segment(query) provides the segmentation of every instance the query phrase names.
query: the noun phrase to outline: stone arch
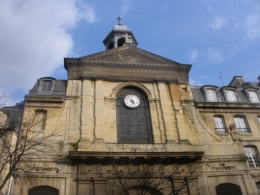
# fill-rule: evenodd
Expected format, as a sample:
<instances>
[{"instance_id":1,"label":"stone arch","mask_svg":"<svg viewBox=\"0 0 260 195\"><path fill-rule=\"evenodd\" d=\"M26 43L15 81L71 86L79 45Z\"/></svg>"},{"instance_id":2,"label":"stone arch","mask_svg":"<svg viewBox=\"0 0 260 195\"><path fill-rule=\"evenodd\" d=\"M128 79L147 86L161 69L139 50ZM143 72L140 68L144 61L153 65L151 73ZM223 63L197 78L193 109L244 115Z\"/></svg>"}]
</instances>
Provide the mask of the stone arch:
<instances>
[{"instance_id":1,"label":"stone arch","mask_svg":"<svg viewBox=\"0 0 260 195\"><path fill-rule=\"evenodd\" d=\"M216 187L216 191L217 195L242 195L242 192L240 186L232 183L223 183L217 186Z\"/></svg>"},{"instance_id":2,"label":"stone arch","mask_svg":"<svg viewBox=\"0 0 260 195\"><path fill-rule=\"evenodd\" d=\"M55 188L48 186L38 186L34 187L30 189L29 188L28 195L43 195L41 194L50 195L59 195L59 190Z\"/></svg>"},{"instance_id":3,"label":"stone arch","mask_svg":"<svg viewBox=\"0 0 260 195\"><path fill-rule=\"evenodd\" d=\"M150 99L152 95L150 91L151 90L149 90L144 86L140 84L136 83L123 83L114 88L110 96L113 98L116 98L117 93L123 88L129 86L133 86L139 88L145 92L148 98L148 100Z\"/></svg>"}]
</instances>

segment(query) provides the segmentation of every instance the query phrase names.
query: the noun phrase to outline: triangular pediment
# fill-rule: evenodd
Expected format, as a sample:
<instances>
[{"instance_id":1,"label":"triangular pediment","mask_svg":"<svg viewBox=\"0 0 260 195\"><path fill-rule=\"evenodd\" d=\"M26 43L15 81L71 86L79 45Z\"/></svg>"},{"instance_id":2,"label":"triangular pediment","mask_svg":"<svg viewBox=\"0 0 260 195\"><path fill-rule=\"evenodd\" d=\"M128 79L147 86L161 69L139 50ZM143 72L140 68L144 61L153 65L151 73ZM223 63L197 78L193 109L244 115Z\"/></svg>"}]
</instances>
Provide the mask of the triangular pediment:
<instances>
[{"instance_id":1,"label":"triangular pediment","mask_svg":"<svg viewBox=\"0 0 260 195\"><path fill-rule=\"evenodd\" d=\"M80 61L84 63L90 62L109 63L132 64L140 64L145 65L143 64L152 65L180 65L180 64L171 60L162 57L157 55L135 47L131 46L124 46L118 48L109 50L80 58Z\"/></svg>"}]
</instances>

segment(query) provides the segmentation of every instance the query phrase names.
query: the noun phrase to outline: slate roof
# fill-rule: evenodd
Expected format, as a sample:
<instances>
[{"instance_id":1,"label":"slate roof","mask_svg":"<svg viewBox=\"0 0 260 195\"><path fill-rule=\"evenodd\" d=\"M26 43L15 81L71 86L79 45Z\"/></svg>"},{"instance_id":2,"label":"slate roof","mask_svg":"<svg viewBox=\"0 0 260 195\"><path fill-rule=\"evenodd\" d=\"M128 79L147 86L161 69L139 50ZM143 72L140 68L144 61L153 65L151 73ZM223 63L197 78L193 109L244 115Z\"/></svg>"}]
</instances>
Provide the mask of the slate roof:
<instances>
[{"instance_id":1,"label":"slate roof","mask_svg":"<svg viewBox=\"0 0 260 195\"><path fill-rule=\"evenodd\" d=\"M4 127L1 127L1 129L10 130L19 130L20 125L23 113L24 103L24 101L21 102L16 104L17 105L11 106L7 106L0 109L3 113L7 114L8 118Z\"/></svg>"},{"instance_id":2,"label":"slate roof","mask_svg":"<svg viewBox=\"0 0 260 195\"><path fill-rule=\"evenodd\" d=\"M38 79L34 86L33 87L26 96L38 96L57 97L61 97L66 96L67 80L57 80L51 77L43 77L39 79ZM50 80L52 81L54 86L52 86L52 90L50 91L42 91L40 87L40 82L44 80Z\"/></svg>"},{"instance_id":3,"label":"slate roof","mask_svg":"<svg viewBox=\"0 0 260 195\"><path fill-rule=\"evenodd\" d=\"M213 86L209 85L203 86L191 86L191 88L195 102L207 102L205 93L203 89L205 87L210 87L215 88L218 96L219 102L227 102L224 93L224 89L227 88L232 88L237 93L239 102L237 103L251 103L246 93L246 89L254 89L258 93L258 97L260 97L260 83L256 82L243 82L239 84L238 82L231 82L228 86L220 87ZM234 79L236 79L235 76ZM228 102L231 103L233 102Z\"/></svg>"}]
</instances>

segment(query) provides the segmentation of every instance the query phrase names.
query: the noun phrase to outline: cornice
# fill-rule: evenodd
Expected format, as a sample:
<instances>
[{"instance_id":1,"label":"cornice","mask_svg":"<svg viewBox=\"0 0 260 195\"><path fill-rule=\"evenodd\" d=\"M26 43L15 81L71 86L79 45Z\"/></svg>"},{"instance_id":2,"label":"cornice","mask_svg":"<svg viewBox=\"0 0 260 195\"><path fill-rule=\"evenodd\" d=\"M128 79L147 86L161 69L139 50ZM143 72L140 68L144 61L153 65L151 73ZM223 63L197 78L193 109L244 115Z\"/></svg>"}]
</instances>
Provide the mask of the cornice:
<instances>
[{"instance_id":1,"label":"cornice","mask_svg":"<svg viewBox=\"0 0 260 195\"><path fill-rule=\"evenodd\" d=\"M87 64L92 65L96 65L98 64L106 66L106 65L111 66L111 65L118 66L149 67L169 68L180 69L185 69L190 70L191 66L190 64L182 64L152 53L141 49L130 46L124 46L118 48L109 50L86 56L79 58L65 58L64 61L64 65L66 69L67 69L69 65L83 65Z\"/></svg>"},{"instance_id":2,"label":"cornice","mask_svg":"<svg viewBox=\"0 0 260 195\"><path fill-rule=\"evenodd\" d=\"M201 151L195 151L175 152L109 152L89 151L69 151L69 155L70 159L75 160L85 160L104 161L108 162L108 158L112 160L112 161L117 160L119 160L123 158L127 158L131 160L138 159L142 158L147 160L156 158L165 159L166 159L177 162L189 161L190 162L194 161L201 160L205 152Z\"/></svg>"},{"instance_id":3,"label":"cornice","mask_svg":"<svg viewBox=\"0 0 260 195\"><path fill-rule=\"evenodd\" d=\"M260 107L260 103L238 103L222 102L195 102L196 107L201 108L205 107L212 108L228 108L237 109L235 108L240 109L246 108L259 109Z\"/></svg>"},{"instance_id":4,"label":"cornice","mask_svg":"<svg viewBox=\"0 0 260 195\"><path fill-rule=\"evenodd\" d=\"M186 70L190 70L191 66L191 65L182 64L182 65L164 64L150 64L136 63L132 63L114 62L94 61L83 62L77 61L72 61L70 62L66 62L66 70L67 68L67 67L72 65L73 66L79 66L83 65L82 67L85 65L102 65L103 67L108 66L106 67L112 66L133 68L144 67L158 68L163 69L161 68L168 69L173 69Z\"/></svg>"}]
</instances>

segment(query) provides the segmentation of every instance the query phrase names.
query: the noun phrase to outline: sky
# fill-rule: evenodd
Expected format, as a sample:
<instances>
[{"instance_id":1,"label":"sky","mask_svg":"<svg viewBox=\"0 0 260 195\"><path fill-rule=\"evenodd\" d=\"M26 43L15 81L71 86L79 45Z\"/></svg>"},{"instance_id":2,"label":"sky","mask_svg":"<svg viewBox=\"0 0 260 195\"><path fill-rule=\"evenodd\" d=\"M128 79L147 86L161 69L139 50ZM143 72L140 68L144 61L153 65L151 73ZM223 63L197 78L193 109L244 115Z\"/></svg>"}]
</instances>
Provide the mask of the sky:
<instances>
[{"instance_id":1,"label":"sky","mask_svg":"<svg viewBox=\"0 0 260 195\"><path fill-rule=\"evenodd\" d=\"M36 0L0 0L0 96L6 96L9 104L20 102L33 86L38 78L49 76L59 79L67 79L67 73L64 67L64 58L69 57L77 58L106 50L102 42L107 35L118 22L116 19L119 15L123 18L121 23L129 27L134 34L139 43L137 47L183 64L191 64L192 66L189 76L191 85L214 85L219 86L228 85L234 76L243 76L244 80L256 82L260 74L260 0L254 0L156 0Z\"/></svg>"}]
</instances>

